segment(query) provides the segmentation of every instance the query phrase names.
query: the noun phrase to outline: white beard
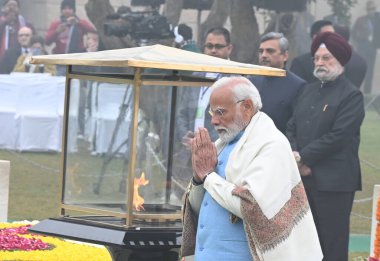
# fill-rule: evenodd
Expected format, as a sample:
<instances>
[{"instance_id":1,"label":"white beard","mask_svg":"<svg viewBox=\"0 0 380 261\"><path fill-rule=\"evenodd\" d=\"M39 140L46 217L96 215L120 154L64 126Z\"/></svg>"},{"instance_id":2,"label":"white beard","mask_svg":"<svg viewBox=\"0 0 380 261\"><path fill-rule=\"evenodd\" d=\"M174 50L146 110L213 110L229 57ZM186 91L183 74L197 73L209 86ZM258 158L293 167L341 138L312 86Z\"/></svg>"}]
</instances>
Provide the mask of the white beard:
<instances>
[{"instance_id":1,"label":"white beard","mask_svg":"<svg viewBox=\"0 0 380 261\"><path fill-rule=\"evenodd\" d=\"M329 70L324 66L320 66L315 68L313 72L314 76L323 82L331 81L335 80L338 76L342 74L345 68L338 63L337 62L336 66Z\"/></svg>"},{"instance_id":2,"label":"white beard","mask_svg":"<svg viewBox=\"0 0 380 261\"><path fill-rule=\"evenodd\" d=\"M228 143L232 141L248 124L249 123L244 122L241 115L240 111L238 111L232 123L227 127L215 126L215 129L218 133L220 140L224 143Z\"/></svg>"}]
</instances>

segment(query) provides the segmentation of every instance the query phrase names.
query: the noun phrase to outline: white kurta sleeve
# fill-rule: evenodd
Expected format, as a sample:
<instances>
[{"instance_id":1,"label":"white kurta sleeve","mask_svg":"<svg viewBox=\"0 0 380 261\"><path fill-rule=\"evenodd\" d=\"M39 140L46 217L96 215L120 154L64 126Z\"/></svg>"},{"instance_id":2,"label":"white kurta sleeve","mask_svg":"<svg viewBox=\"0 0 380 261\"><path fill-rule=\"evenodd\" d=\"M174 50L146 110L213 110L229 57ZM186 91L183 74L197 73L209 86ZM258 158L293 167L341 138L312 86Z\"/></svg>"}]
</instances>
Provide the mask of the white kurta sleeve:
<instances>
[{"instance_id":1,"label":"white kurta sleeve","mask_svg":"<svg viewBox=\"0 0 380 261\"><path fill-rule=\"evenodd\" d=\"M204 188L209 192L213 199L217 201L221 206L242 219L242 215L240 209L240 198L237 196L231 194L236 185L227 181L218 175L214 172L209 174L206 179L204 184Z\"/></svg>"},{"instance_id":2,"label":"white kurta sleeve","mask_svg":"<svg viewBox=\"0 0 380 261\"><path fill-rule=\"evenodd\" d=\"M197 215L199 215L199 213L205 190L203 186L203 185L196 186L191 184L190 186L189 199L190 204L192 209L196 212Z\"/></svg>"}]
</instances>

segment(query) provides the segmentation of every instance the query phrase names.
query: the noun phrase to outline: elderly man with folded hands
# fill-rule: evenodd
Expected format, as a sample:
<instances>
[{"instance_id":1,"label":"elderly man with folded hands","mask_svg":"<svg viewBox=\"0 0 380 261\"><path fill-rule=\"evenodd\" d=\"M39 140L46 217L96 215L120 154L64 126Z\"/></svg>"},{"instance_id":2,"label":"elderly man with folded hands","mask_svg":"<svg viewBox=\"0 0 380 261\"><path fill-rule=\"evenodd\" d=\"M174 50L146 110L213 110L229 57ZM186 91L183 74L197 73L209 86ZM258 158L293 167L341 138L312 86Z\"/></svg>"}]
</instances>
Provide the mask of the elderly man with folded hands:
<instances>
[{"instance_id":1,"label":"elderly man with folded hands","mask_svg":"<svg viewBox=\"0 0 380 261\"><path fill-rule=\"evenodd\" d=\"M219 135L219 139L213 144L206 128L199 128L191 142L193 177L184 201L184 220L182 256L195 255L195 260L233 260L237 261L252 260L322 260L322 254L311 212L297 166L287 139L275 126L272 120L264 113L259 111L261 104L260 96L254 85L244 77L232 77L219 79L211 88L210 105L211 122Z\"/></svg>"}]
</instances>

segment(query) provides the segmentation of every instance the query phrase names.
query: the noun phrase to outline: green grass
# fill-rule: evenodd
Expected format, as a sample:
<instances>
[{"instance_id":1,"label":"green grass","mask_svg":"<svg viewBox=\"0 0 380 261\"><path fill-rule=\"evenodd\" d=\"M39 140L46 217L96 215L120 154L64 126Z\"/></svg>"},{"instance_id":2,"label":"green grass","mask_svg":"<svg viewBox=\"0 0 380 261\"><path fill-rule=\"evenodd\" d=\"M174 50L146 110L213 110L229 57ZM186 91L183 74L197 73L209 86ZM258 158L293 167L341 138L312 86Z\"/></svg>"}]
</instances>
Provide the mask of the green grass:
<instances>
[{"instance_id":1,"label":"green grass","mask_svg":"<svg viewBox=\"0 0 380 261\"><path fill-rule=\"evenodd\" d=\"M0 158L3 160L10 160L11 165L9 201L8 220L25 220L42 219L51 216L56 216L59 214L60 190L60 168L61 154L19 153L5 151L0 151Z\"/></svg>"},{"instance_id":2,"label":"green grass","mask_svg":"<svg viewBox=\"0 0 380 261\"><path fill-rule=\"evenodd\" d=\"M359 252L355 253L350 253L349 258L350 261L367 261L368 255L368 253L364 252Z\"/></svg>"},{"instance_id":3,"label":"green grass","mask_svg":"<svg viewBox=\"0 0 380 261\"><path fill-rule=\"evenodd\" d=\"M360 155L362 171L362 176L363 190L356 193L356 199L364 199L372 197L375 184L380 184L380 156L379 152L380 146L380 115L373 111L368 111L361 129L361 136ZM354 215L351 215L351 233L362 234L370 234L371 222L369 219L372 215L372 200L371 200L360 203L354 203L353 210Z\"/></svg>"},{"instance_id":4,"label":"green grass","mask_svg":"<svg viewBox=\"0 0 380 261\"><path fill-rule=\"evenodd\" d=\"M361 142L359 154L360 155L362 171L362 184L363 186L362 191L357 192L355 198L356 200L372 198L375 183L376 184L380 184L380 156L379 152L380 146L380 115L376 112L372 110L366 111L366 116L361 129ZM351 218L350 232L354 234L371 234L371 228L372 206L373 203L371 199L366 201L354 203ZM368 252L360 253L350 253L350 260L359 261L366 260L369 254L369 248Z\"/></svg>"},{"instance_id":5,"label":"green grass","mask_svg":"<svg viewBox=\"0 0 380 261\"><path fill-rule=\"evenodd\" d=\"M61 176L60 172L61 164L61 153L20 153L0 150L0 159L11 161L10 194L8 216L9 220L31 220L36 219L40 220L50 217L58 216L60 212L59 206L61 195L60 189L61 185ZM380 115L371 110L366 113L366 117L361 130L361 140L360 155L362 162L362 170L363 190L356 194L356 199L362 199L372 197L373 189L374 184L380 184L380 156L379 152L380 146ZM353 210L354 215L351 216L351 233L360 234L370 234L371 226L370 218L372 214L372 200L361 203L354 203ZM74 162L77 161L86 166L96 165L95 169L100 168L102 162L87 156L85 158L77 157L71 157L70 161ZM369 253L351 253L350 260L363 260ZM93 180L87 180L89 186L92 186Z\"/></svg>"}]
</instances>

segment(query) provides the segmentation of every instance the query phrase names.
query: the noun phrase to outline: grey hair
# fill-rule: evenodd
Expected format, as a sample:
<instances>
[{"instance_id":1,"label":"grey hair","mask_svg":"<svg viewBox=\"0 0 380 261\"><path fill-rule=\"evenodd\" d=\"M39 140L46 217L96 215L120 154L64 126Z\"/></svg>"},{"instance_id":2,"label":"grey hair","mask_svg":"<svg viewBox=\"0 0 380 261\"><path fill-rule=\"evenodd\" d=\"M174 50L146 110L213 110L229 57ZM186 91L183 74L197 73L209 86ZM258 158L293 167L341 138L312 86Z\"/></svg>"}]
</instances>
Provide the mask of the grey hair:
<instances>
[{"instance_id":1,"label":"grey hair","mask_svg":"<svg viewBox=\"0 0 380 261\"><path fill-rule=\"evenodd\" d=\"M260 39L260 43L262 43L269 40L278 40L281 52L281 53L285 53L289 48L289 44L288 40L282 33L274 32L269 32L261 37Z\"/></svg>"},{"instance_id":2,"label":"grey hair","mask_svg":"<svg viewBox=\"0 0 380 261\"><path fill-rule=\"evenodd\" d=\"M236 76L232 77L223 77L214 83L211 87L211 94L216 90L226 86L231 87L234 101L236 102L249 99L252 101L255 107L256 111L260 110L262 107L262 103L260 95L257 89L250 80L244 77L240 76Z\"/></svg>"}]
</instances>

